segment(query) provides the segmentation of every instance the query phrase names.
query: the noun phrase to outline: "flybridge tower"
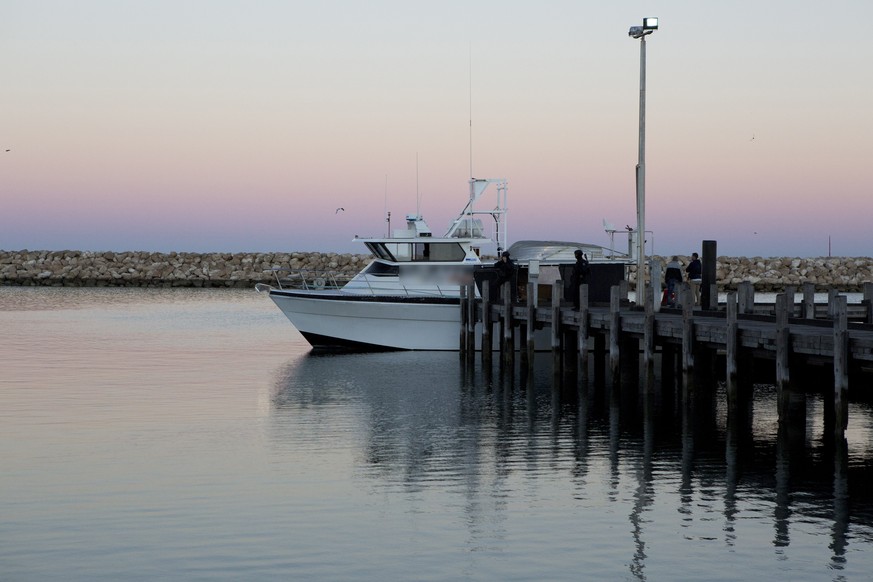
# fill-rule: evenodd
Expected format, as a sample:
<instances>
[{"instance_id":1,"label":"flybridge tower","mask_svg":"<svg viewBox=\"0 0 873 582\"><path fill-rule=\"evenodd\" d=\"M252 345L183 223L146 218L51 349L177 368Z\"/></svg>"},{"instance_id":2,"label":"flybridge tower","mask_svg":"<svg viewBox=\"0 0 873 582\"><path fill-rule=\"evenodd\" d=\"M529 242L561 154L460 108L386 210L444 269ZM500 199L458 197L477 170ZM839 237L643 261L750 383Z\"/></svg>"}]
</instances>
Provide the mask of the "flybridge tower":
<instances>
[{"instance_id":1,"label":"flybridge tower","mask_svg":"<svg viewBox=\"0 0 873 582\"><path fill-rule=\"evenodd\" d=\"M470 188L468 203L459 215L452 223L445 236L450 237L460 237L487 238L484 227L478 215L490 215L494 223L494 234L493 239L497 245L497 252L498 256L507 246L507 196L508 184L506 179L479 179L471 178L469 182ZM490 209L477 209L477 204L491 184L495 184L495 199L494 207Z\"/></svg>"}]
</instances>

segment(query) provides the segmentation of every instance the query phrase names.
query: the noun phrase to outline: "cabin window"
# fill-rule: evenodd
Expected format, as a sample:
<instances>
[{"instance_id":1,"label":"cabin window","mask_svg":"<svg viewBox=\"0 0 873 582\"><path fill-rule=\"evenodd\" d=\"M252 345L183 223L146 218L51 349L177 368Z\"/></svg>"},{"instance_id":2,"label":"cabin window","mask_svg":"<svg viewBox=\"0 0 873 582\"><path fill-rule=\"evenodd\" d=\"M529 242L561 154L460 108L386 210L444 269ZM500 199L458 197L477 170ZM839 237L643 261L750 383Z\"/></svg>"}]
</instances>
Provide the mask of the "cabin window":
<instances>
[{"instance_id":1,"label":"cabin window","mask_svg":"<svg viewBox=\"0 0 873 582\"><path fill-rule=\"evenodd\" d=\"M366 243L369 249L378 259L394 262L407 262L411 261L422 262L463 262L467 254L461 244L455 242L437 243L429 243L393 242L391 243Z\"/></svg>"},{"instance_id":2,"label":"cabin window","mask_svg":"<svg viewBox=\"0 0 873 582\"><path fill-rule=\"evenodd\" d=\"M399 267L396 265L391 265L383 263L379 261L375 261L370 264L364 272L365 274L379 277L382 276L397 276L399 273Z\"/></svg>"}]
</instances>

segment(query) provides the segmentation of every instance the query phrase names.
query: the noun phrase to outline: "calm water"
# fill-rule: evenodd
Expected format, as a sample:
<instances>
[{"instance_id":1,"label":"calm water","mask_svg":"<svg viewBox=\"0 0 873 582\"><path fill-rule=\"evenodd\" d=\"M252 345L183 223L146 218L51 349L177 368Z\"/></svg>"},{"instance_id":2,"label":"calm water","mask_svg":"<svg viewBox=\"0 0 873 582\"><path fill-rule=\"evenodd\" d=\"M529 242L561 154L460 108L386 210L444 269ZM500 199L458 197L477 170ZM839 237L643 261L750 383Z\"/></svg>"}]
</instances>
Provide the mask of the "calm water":
<instances>
[{"instance_id":1,"label":"calm water","mask_svg":"<svg viewBox=\"0 0 873 582\"><path fill-rule=\"evenodd\" d=\"M829 442L823 435L821 398L811 394L794 408L806 413L806 423L779 430L772 388L760 385L753 405L728 423L723 393L684 402L680 391L660 381L645 398L636 387L577 389L572 377L556 383L546 357L533 377L463 368L456 354L409 353L315 356L266 296L250 291L188 290L0 289L0 578L4 580L548 580L868 580L873 570L872 412L868 404L852 404L847 444Z\"/></svg>"}]
</instances>

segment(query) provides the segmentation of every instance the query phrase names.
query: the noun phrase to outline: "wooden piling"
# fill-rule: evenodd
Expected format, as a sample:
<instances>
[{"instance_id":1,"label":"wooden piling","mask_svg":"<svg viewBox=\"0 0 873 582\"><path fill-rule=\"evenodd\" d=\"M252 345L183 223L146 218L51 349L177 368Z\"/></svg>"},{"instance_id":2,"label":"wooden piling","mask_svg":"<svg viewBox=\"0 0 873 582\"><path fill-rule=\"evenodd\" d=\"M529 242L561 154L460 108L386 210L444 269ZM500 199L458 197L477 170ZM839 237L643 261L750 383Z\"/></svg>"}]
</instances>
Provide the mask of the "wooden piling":
<instances>
[{"instance_id":1,"label":"wooden piling","mask_svg":"<svg viewBox=\"0 0 873 582\"><path fill-rule=\"evenodd\" d=\"M514 357L515 351L513 335L512 295L509 281L504 286L503 296L504 314L503 336L501 348L502 354L502 359L504 366L511 370L514 365Z\"/></svg>"},{"instance_id":2,"label":"wooden piling","mask_svg":"<svg viewBox=\"0 0 873 582\"><path fill-rule=\"evenodd\" d=\"M532 367L534 362L535 348L536 313L537 309L536 302L535 287L535 283L528 283L527 290L527 319L526 323L527 333L527 344L525 348L527 352L528 365Z\"/></svg>"},{"instance_id":3,"label":"wooden piling","mask_svg":"<svg viewBox=\"0 0 873 582\"><path fill-rule=\"evenodd\" d=\"M613 380L618 377L620 369L620 321L621 285L611 287L610 300L609 349L609 369Z\"/></svg>"},{"instance_id":4,"label":"wooden piling","mask_svg":"<svg viewBox=\"0 0 873 582\"><path fill-rule=\"evenodd\" d=\"M789 319L794 317L796 300L796 286L792 285L786 285L784 291L786 298L786 307L787 315Z\"/></svg>"},{"instance_id":5,"label":"wooden piling","mask_svg":"<svg viewBox=\"0 0 873 582\"><path fill-rule=\"evenodd\" d=\"M475 283L470 282L467 286L467 313L466 338L465 342L467 347L467 352L468 358L472 359L475 354L475 337L476 313L476 306Z\"/></svg>"},{"instance_id":6,"label":"wooden piling","mask_svg":"<svg viewBox=\"0 0 873 582\"><path fill-rule=\"evenodd\" d=\"M481 344L483 364L489 365L492 360L492 351L493 345L492 334L493 328L490 297L490 283L486 278L482 283L482 321Z\"/></svg>"},{"instance_id":7,"label":"wooden piling","mask_svg":"<svg viewBox=\"0 0 873 582\"><path fill-rule=\"evenodd\" d=\"M737 403L737 395L738 379L737 375L738 365L737 357L738 349L738 305L736 292L728 292L726 299L726 379L727 399L729 404L733 405Z\"/></svg>"},{"instance_id":8,"label":"wooden piling","mask_svg":"<svg viewBox=\"0 0 873 582\"><path fill-rule=\"evenodd\" d=\"M775 324L776 378L777 389L780 396L778 401L782 402L782 395L789 389L790 377L789 361L790 355L790 338L788 324L788 299L785 293L779 293L776 298L775 307ZM780 405L780 418L783 411Z\"/></svg>"},{"instance_id":9,"label":"wooden piling","mask_svg":"<svg viewBox=\"0 0 873 582\"><path fill-rule=\"evenodd\" d=\"M563 332L561 322L561 303L563 292L563 282L557 279L552 286L551 313L552 324L551 327L551 347L553 362L553 371L557 374L561 369L562 353L563 349L562 342Z\"/></svg>"},{"instance_id":10,"label":"wooden piling","mask_svg":"<svg viewBox=\"0 0 873 582\"><path fill-rule=\"evenodd\" d=\"M827 317L832 320L835 316L835 305L836 301L839 296L839 291L832 287L828 289Z\"/></svg>"},{"instance_id":11,"label":"wooden piling","mask_svg":"<svg viewBox=\"0 0 873 582\"><path fill-rule=\"evenodd\" d=\"M802 304L802 317L806 319L815 319L815 302L814 298L815 292L815 284L807 282L802 284L803 303Z\"/></svg>"},{"instance_id":12,"label":"wooden piling","mask_svg":"<svg viewBox=\"0 0 873 582\"><path fill-rule=\"evenodd\" d=\"M865 322L868 324L873 324L873 283L869 282L865 282L862 287L863 293L863 303L866 307L866 317Z\"/></svg>"},{"instance_id":13,"label":"wooden piling","mask_svg":"<svg viewBox=\"0 0 873 582\"><path fill-rule=\"evenodd\" d=\"M460 322L459 337L459 351L462 356L466 354L467 347L466 340L467 298L467 289L466 285L460 285L459 291L460 295L460 311L459 318Z\"/></svg>"},{"instance_id":14,"label":"wooden piling","mask_svg":"<svg viewBox=\"0 0 873 582\"><path fill-rule=\"evenodd\" d=\"M654 327L655 318L654 314L655 308L655 289L652 287L646 287L643 341L643 361L647 377L654 369L655 328Z\"/></svg>"},{"instance_id":15,"label":"wooden piling","mask_svg":"<svg viewBox=\"0 0 873 582\"><path fill-rule=\"evenodd\" d=\"M836 296L833 302L833 320L834 324L833 339L834 387L834 396L835 428L838 435L842 435L847 427L848 414L848 339L847 298L843 296Z\"/></svg>"},{"instance_id":16,"label":"wooden piling","mask_svg":"<svg viewBox=\"0 0 873 582\"><path fill-rule=\"evenodd\" d=\"M682 311L682 363L681 365L683 374L689 373L693 368L694 361L693 354L694 349L693 340L693 313L694 299L693 294L686 285L680 295L680 299Z\"/></svg>"},{"instance_id":17,"label":"wooden piling","mask_svg":"<svg viewBox=\"0 0 873 582\"><path fill-rule=\"evenodd\" d=\"M580 285L579 294L580 299L579 306L577 332L578 369L583 378L587 378L588 374L589 356L588 344L589 344L588 328L589 324L589 288L587 284Z\"/></svg>"},{"instance_id":18,"label":"wooden piling","mask_svg":"<svg viewBox=\"0 0 873 582\"><path fill-rule=\"evenodd\" d=\"M738 314L749 314L753 312L754 302L754 288L751 282L745 281L738 284Z\"/></svg>"},{"instance_id":19,"label":"wooden piling","mask_svg":"<svg viewBox=\"0 0 873 582\"><path fill-rule=\"evenodd\" d=\"M715 312L718 308L718 286L715 282L709 285L708 302L704 307L704 308Z\"/></svg>"}]
</instances>

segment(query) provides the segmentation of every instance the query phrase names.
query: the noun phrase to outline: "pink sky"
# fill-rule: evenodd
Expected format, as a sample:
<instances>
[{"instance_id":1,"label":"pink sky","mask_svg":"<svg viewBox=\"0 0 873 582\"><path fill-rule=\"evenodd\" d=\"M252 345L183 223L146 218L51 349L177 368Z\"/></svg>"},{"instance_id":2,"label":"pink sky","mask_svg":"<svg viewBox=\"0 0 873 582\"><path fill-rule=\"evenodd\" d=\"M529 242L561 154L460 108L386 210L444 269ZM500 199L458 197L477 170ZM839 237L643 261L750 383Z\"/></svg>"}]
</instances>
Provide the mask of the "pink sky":
<instances>
[{"instance_id":1,"label":"pink sky","mask_svg":"<svg viewBox=\"0 0 873 582\"><path fill-rule=\"evenodd\" d=\"M639 42L628 38L627 29L651 14L661 17L661 29L648 39L647 144L647 229L654 231L654 252L665 255L698 251L702 240L717 240L720 255L810 256L833 255L873 255L873 201L868 174L873 123L869 41L850 24L873 21L873 3L860 0L813 6L812 2L733 2L725 15L692 0L609 3L446 2L434 5L394 1L260 2L208 1L129 3L86 1L7 2L0 33L0 58L5 77L0 110L0 249L235 251L360 250L353 235L384 235L386 209L396 218L415 210L417 181L422 213L439 233L465 204L470 167L470 105L475 176L509 179L510 239L544 238L608 244L601 221L635 225L634 167L638 156Z\"/></svg>"}]
</instances>

